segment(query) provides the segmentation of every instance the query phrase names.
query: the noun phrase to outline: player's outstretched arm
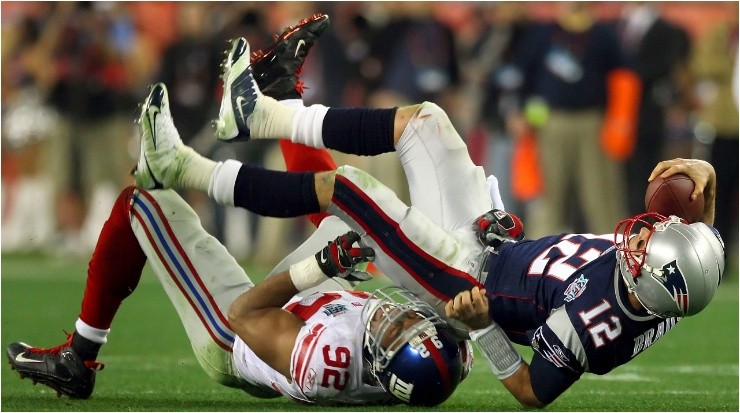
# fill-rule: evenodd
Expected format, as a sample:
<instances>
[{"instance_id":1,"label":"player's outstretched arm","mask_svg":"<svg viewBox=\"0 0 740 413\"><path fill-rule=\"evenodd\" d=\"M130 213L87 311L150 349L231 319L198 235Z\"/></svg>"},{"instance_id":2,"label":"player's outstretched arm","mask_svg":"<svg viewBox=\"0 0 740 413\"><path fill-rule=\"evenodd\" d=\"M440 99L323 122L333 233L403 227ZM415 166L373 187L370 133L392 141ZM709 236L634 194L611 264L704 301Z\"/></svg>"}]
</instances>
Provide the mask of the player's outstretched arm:
<instances>
[{"instance_id":1,"label":"player's outstretched arm","mask_svg":"<svg viewBox=\"0 0 740 413\"><path fill-rule=\"evenodd\" d=\"M290 361L293 348L299 332L304 323L300 318L281 308L298 292L287 271L266 279L238 297L230 306L228 316L232 329L255 353L259 358L286 377L290 379Z\"/></svg>"},{"instance_id":2,"label":"player's outstretched arm","mask_svg":"<svg viewBox=\"0 0 740 413\"><path fill-rule=\"evenodd\" d=\"M511 394L525 407L545 407L543 403L537 398L532 387L529 366L523 360L503 331L496 323L491 320L488 311L488 300L485 294L485 289L474 288L460 293L446 304L445 311L447 316L458 320L466 324L471 330L471 339L476 342L492 370Z\"/></svg>"},{"instance_id":3,"label":"player's outstretched arm","mask_svg":"<svg viewBox=\"0 0 740 413\"><path fill-rule=\"evenodd\" d=\"M666 178L677 173L683 173L690 177L695 186L694 193L692 193L692 199L696 199L696 197L703 193L704 197L704 209L702 218L702 222L713 226L715 214L716 180L716 174L712 165L705 161L697 159L690 159L677 158L670 160L660 161L653 170L647 181L652 182L656 177Z\"/></svg>"}]
</instances>

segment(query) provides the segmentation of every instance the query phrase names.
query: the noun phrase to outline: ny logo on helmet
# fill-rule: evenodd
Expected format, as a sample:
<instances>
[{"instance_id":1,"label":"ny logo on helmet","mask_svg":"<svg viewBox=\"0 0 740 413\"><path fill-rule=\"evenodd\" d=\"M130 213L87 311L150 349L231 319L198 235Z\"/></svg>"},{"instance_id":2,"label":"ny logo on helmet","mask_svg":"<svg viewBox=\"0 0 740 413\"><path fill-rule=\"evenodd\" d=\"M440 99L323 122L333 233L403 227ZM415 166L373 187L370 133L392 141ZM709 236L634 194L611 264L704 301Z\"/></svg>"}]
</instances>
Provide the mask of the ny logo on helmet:
<instances>
[{"instance_id":1,"label":"ny logo on helmet","mask_svg":"<svg viewBox=\"0 0 740 413\"><path fill-rule=\"evenodd\" d=\"M676 260L673 261L663 266L661 272L662 275L655 278L661 281L664 287L672 296L681 311L682 315L686 315L688 308L688 292L685 278L684 277L677 265Z\"/></svg>"},{"instance_id":2,"label":"ny logo on helmet","mask_svg":"<svg viewBox=\"0 0 740 413\"><path fill-rule=\"evenodd\" d=\"M392 394L393 394L400 399L408 403L410 402L411 396L413 391L414 385L410 383L407 383L400 379L394 374L393 374L390 381L389 388Z\"/></svg>"}]
</instances>

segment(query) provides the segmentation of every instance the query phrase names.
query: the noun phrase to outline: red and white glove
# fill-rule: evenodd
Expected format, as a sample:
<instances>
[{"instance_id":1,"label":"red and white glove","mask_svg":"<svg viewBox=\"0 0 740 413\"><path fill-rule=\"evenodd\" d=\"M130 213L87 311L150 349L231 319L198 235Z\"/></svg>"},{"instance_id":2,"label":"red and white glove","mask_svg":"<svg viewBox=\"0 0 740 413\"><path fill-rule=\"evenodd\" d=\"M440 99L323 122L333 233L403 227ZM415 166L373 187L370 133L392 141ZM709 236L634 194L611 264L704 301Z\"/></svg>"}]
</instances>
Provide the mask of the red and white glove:
<instances>
[{"instance_id":1,"label":"red and white glove","mask_svg":"<svg viewBox=\"0 0 740 413\"><path fill-rule=\"evenodd\" d=\"M319 266L322 272L329 277L338 277L346 279L350 281L364 281L372 278L367 272L355 270L355 266L362 263L374 261L375 257L374 249L367 247L355 247L354 244L360 240L360 235L353 231L349 231L330 242L320 251L315 256Z\"/></svg>"},{"instance_id":2,"label":"red and white glove","mask_svg":"<svg viewBox=\"0 0 740 413\"><path fill-rule=\"evenodd\" d=\"M474 224L474 229L479 240L483 245L497 248L505 242L515 242L524 239L524 232L523 225L520 219L515 215L499 209L494 209L477 218Z\"/></svg>"}]
</instances>

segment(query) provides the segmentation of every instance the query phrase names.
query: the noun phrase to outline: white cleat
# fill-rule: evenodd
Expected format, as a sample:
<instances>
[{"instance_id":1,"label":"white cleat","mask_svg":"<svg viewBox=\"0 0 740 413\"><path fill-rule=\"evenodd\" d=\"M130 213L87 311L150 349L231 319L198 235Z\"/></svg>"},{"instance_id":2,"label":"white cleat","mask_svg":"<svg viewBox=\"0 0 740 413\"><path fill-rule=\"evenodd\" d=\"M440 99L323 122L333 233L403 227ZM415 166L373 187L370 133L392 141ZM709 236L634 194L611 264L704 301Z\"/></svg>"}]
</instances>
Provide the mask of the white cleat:
<instances>
[{"instance_id":1,"label":"white cleat","mask_svg":"<svg viewBox=\"0 0 740 413\"><path fill-rule=\"evenodd\" d=\"M169 188L174 187L178 178L185 153L185 147L173 122L169 105L167 89L163 83L158 83L150 87L150 93L142 106L139 121L141 129L141 147L138 163L134 173L135 182L138 187L145 189L154 189Z\"/></svg>"},{"instance_id":2,"label":"white cleat","mask_svg":"<svg viewBox=\"0 0 740 413\"><path fill-rule=\"evenodd\" d=\"M231 47L223 64L224 72L222 76L224 84L224 91L218 119L213 122L216 130L216 137L222 141L250 140L250 131L247 120L254 111L257 98L262 95L255 81L250 63L250 48L248 42L242 37L231 41Z\"/></svg>"}]
</instances>

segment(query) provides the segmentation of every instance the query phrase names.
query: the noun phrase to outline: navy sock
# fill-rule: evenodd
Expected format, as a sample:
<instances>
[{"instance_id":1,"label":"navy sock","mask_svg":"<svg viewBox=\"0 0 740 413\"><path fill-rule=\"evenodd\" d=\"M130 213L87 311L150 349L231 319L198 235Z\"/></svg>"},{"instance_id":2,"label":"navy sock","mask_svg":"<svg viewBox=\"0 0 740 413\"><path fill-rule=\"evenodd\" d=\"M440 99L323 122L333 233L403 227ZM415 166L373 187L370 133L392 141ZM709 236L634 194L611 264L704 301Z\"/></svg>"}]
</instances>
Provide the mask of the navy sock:
<instances>
[{"instance_id":1,"label":"navy sock","mask_svg":"<svg viewBox=\"0 0 740 413\"><path fill-rule=\"evenodd\" d=\"M290 172L274 171L255 166L245 164L239 169L234 189L234 200L235 206L242 207L262 216L277 217L294 217L312 213L320 212L320 206L315 191L314 172Z\"/></svg>"},{"instance_id":2,"label":"navy sock","mask_svg":"<svg viewBox=\"0 0 740 413\"><path fill-rule=\"evenodd\" d=\"M328 148L334 149L347 154L366 155L376 155L395 151L393 140L395 114L398 108L389 109L349 108L330 108L325 116L322 127L323 144Z\"/></svg>"},{"instance_id":3,"label":"navy sock","mask_svg":"<svg viewBox=\"0 0 740 413\"><path fill-rule=\"evenodd\" d=\"M100 349L102 346L102 344L94 342L81 336L79 333L75 332L73 336L71 346L73 349L80 357L83 361L88 360L96 360Z\"/></svg>"}]
</instances>

